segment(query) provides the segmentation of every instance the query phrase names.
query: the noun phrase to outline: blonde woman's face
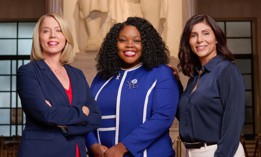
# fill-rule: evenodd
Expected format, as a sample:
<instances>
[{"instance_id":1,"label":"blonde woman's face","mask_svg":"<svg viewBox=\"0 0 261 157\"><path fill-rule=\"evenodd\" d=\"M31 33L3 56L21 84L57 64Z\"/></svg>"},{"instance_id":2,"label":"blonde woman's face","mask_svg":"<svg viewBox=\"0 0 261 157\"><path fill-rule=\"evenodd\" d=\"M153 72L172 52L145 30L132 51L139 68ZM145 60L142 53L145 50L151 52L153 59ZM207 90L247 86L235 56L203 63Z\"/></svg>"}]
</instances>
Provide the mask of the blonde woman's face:
<instances>
[{"instance_id":1,"label":"blonde woman's face","mask_svg":"<svg viewBox=\"0 0 261 157\"><path fill-rule=\"evenodd\" d=\"M40 46L41 44L42 51L45 56L49 56L56 55L56 54L60 55L62 51L65 46L66 42L66 40L63 34L60 26L58 22L52 17L46 17L42 22L42 23L39 30Z\"/></svg>"}]
</instances>

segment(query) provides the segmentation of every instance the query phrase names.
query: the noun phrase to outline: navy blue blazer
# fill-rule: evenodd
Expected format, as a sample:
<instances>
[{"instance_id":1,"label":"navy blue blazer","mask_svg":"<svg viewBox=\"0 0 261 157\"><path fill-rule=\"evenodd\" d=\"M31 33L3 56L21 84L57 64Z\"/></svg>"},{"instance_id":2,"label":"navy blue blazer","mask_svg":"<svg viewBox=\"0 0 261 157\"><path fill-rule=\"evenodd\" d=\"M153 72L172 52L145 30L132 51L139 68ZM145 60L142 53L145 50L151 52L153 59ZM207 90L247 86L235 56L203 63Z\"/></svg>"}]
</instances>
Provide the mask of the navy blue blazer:
<instances>
[{"instance_id":1,"label":"navy blue blazer","mask_svg":"<svg viewBox=\"0 0 261 157\"><path fill-rule=\"evenodd\" d=\"M65 65L65 68L70 78L73 96L72 99L72 105L70 105L65 90L62 85L46 63L43 61L34 61L20 67L17 73L17 89L21 102L23 110L26 115L26 125L22 135L22 139L18 153L18 157L75 157L76 151L76 142L80 149L81 157L86 157L85 134L97 128L100 124L101 115L94 99L90 92L89 87L82 71L69 65ZM82 106L87 106L90 110L89 116L84 115L82 111ZM66 132L59 128L58 126L67 126L67 130ZM48 106L45 102L47 99L52 105L52 107Z\"/></svg>"}]
</instances>

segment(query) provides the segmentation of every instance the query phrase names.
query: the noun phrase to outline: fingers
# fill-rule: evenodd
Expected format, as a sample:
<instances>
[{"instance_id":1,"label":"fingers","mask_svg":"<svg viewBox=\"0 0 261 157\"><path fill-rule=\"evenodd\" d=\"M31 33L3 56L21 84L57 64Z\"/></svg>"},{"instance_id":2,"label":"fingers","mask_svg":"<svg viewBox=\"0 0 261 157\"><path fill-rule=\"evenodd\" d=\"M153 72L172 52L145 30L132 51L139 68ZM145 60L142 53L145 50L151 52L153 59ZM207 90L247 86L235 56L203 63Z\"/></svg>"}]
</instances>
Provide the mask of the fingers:
<instances>
[{"instance_id":1,"label":"fingers","mask_svg":"<svg viewBox=\"0 0 261 157\"><path fill-rule=\"evenodd\" d=\"M95 156L96 157L104 157L104 154L108 149L109 148L103 145L97 144L93 144L91 147L91 149L93 153Z\"/></svg>"},{"instance_id":2,"label":"fingers","mask_svg":"<svg viewBox=\"0 0 261 157\"><path fill-rule=\"evenodd\" d=\"M103 153L107 151L108 149L109 148L103 145L101 145L100 148Z\"/></svg>"},{"instance_id":3,"label":"fingers","mask_svg":"<svg viewBox=\"0 0 261 157\"><path fill-rule=\"evenodd\" d=\"M83 113L87 116L88 116L90 111L88 107L84 106L82 108Z\"/></svg>"},{"instance_id":4,"label":"fingers","mask_svg":"<svg viewBox=\"0 0 261 157\"><path fill-rule=\"evenodd\" d=\"M48 106L52 107L51 103L47 100L45 100L45 102Z\"/></svg>"}]
</instances>

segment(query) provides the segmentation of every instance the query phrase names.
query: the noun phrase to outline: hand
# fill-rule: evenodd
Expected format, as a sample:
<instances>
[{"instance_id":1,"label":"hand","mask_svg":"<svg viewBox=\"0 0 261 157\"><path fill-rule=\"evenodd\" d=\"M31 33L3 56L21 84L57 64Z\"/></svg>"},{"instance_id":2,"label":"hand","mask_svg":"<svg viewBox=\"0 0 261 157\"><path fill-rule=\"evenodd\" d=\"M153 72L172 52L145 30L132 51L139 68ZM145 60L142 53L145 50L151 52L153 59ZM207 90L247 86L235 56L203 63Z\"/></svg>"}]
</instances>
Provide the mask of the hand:
<instances>
[{"instance_id":1,"label":"hand","mask_svg":"<svg viewBox=\"0 0 261 157\"><path fill-rule=\"evenodd\" d=\"M62 126L58 125L57 127L59 127L64 134L67 134L68 132L67 126Z\"/></svg>"},{"instance_id":2,"label":"hand","mask_svg":"<svg viewBox=\"0 0 261 157\"><path fill-rule=\"evenodd\" d=\"M87 116L89 115L89 111L90 112L88 107L84 106L82 108L83 113Z\"/></svg>"},{"instance_id":3,"label":"hand","mask_svg":"<svg viewBox=\"0 0 261 157\"><path fill-rule=\"evenodd\" d=\"M104 157L104 154L108 149L106 146L98 144L99 143L96 143L91 146L91 151L95 157Z\"/></svg>"},{"instance_id":4,"label":"hand","mask_svg":"<svg viewBox=\"0 0 261 157\"><path fill-rule=\"evenodd\" d=\"M180 80L179 73L178 69L175 67L169 64L166 65L169 66L171 69L173 73L173 74L177 80Z\"/></svg>"},{"instance_id":5,"label":"hand","mask_svg":"<svg viewBox=\"0 0 261 157\"><path fill-rule=\"evenodd\" d=\"M127 149L121 141L120 143L119 143L116 145L110 148L105 152L104 157L123 157L125 153L129 152L128 151Z\"/></svg>"},{"instance_id":6,"label":"hand","mask_svg":"<svg viewBox=\"0 0 261 157\"><path fill-rule=\"evenodd\" d=\"M51 103L47 100L45 100L45 103L50 107L52 107Z\"/></svg>"}]
</instances>

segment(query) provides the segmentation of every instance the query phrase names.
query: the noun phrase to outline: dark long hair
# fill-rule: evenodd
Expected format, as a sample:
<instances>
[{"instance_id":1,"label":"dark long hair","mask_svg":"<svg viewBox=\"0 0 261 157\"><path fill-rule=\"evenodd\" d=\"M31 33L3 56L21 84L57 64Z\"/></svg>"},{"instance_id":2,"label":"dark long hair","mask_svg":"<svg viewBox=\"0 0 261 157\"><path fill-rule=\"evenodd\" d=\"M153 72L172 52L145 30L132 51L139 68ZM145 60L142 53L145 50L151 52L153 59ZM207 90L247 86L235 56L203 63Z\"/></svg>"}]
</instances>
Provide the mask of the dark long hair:
<instances>
[{"instance_id":1,"label":"dark long hair","mask_svg":"<svg viewBox=\"0 0 261 157\"><path fill-rule=\"evenodd\" d=\"M97 64L98 75L106 79L118 74L119 70L121 69L121 65L122 61L120 59L117 54L117 44L119 32L126 26L130 25L135 26L140 33L141 37L142 48L141 61L144 67L148 70L161 64L167 64L169 60L168 55L169 55L169 51L161 37L151 23L146 20L147 19L136 17L129 17L126 21L122 23L118 23L111 27L110 31L107 34L102 44L98 54L96 58Z\"/></svg>"},{"instance_id":2,"label":"dark long hair","mask_svg":"<svg viewBox=\"0 0 261 157\"><path fill-rule=\"evenodd\" d=\"M184 28L181 38L179 47L179 51L178 55L180 63L178 65L179 70L183 72L183 74L190 77L194 76L194 68L200 66L200 62L197 55L193 52L189 44L190 37L192 30L193 26L199 23L203 22L210 26L214 33L217 41L217 54L221 56L225 59L232 61L234 61L234 58L230 50L228 49L227 44L226 38L222 30L219 26L215 21L214 19L207 15L193 15L187 22Z\"/></svg>"}]
</instances>

